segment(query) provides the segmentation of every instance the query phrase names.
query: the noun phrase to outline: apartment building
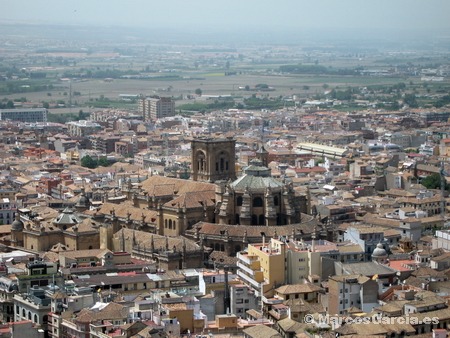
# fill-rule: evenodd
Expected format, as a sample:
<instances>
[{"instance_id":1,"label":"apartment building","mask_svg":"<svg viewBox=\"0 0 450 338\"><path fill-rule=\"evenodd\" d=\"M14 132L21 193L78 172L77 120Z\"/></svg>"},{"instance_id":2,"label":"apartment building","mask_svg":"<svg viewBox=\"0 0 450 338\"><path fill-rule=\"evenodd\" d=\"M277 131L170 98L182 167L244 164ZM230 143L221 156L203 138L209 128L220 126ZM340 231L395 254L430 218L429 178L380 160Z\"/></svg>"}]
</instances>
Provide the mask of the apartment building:
<instances>
[{"instance_id":1,"label":"apartment building","mask_svg":"<svg viewBox=\"0 0 450 338\"><path fill-rule=\"evenodd\" d=\"M44 289L40 288L35 284L33 287L29 289L27 293L19 294L14 295L15 321L22 321L27 320L31 321L35 324L40 325L43 330L47 331L48 318L48 314L51 308L51 300L50 296L46 293Z\"/></svg>"},{"instance_id":2,"label":"apartment building","mask_svg":"<svg viewBox=\"0 0 450 338\"><path fill-rule=\"evenodd\" d=\"M144 98L140 100L139 105L139 112L143 115L144 121L150 121L154 122L159 119L162 118L175 116L175 104L173 100L169 97L147 97L149 98Z\"/></svg>"},{"instance_id":3,"label":"apartment building","mask_svg":"<svg viewBox=\"0 0 450 338\"><path fill-rule=\"evenodd\" d=\"M277 286L285 283L287 275L285 260L286 254L286 244L280 240L272 239L269 243L255 244L249 244L247 252L241 252L237 253L237 263L238 269L237 273L240 279L254 290L257 296L272 297Z\"/></svg>"},{"instance_id":4,"label":"apartment building","mask_svg":"<svg viewBox=\"0 0 450 338\"><path fill-rule=\"evenodd\" d=\"M254 290L248 286L244 284L230 285L230 295L231 313L238 315L236 316L244 317L247 311L251 309L258 309L258 303L255 294Z\"/></svg>"},{"instance_id":5,"label":"apartment building","mask_svg":"<svg viewBox=\"0 0 450 338\"><path fill-rule=\"evenodd\" d=\"M72 136L76 136L83 137L94 134L102 130L102 126L100 124L90 121L85 120L82 120L78 121L72 121L65 123L68 128L68 134Z\"/></svg>"},{"instance_id":6,"label":"apartment building","mask_svg":"<svg viewBox=\"0 0 450 338\"><path fill-rule=\"evenodd\" d=\"M328 281L329 285L328 302L328 313L333 314L344 314L345 310L351 307L356 307L367 313L371 312L373 308L378 305L378 289L379 287L377 281L361 275L343 275L330 277Z\"/></svg>"},{"instance_id":7,"label":"apartment building","mask_svg":"<svg viewBox=\"0 0 450 338\"><path fill-rule=\"evenodd\" d=\"M15 213L16 213L17 207L16 203L12 202L9 198L0 198L0 225L3 224L10 224L13 222Z\"/></svg>"},{"instance_id":8,"label":"apartment building","mask_svg":"<svg viewBox=\"0 0 450 338\"><path fill-rule=\"evenodd\" d=\"M44 108L40 108L26 109L18 108L16 109L0 109L0 121L4 121L11 120L9 121L31 122L47 122L47 115L48 111Z\"/></svg>"}]
</instances>

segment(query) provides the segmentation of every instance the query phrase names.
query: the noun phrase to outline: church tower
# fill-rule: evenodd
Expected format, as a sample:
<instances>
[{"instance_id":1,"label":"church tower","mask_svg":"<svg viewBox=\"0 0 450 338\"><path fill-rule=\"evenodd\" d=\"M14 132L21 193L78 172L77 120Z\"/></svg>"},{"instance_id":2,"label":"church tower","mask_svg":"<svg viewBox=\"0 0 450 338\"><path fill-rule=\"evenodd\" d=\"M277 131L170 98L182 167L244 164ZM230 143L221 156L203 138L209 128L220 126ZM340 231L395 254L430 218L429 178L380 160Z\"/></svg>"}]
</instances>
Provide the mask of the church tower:
<instances>
[{"instance_id":1,"label":"church tower","mask_svg":"<svg viewBox=\"0 0 450 338\"><path fill-rule=\"evenodd\" d=\"M222 139L208 138L193 139L191 143L192 157L192 179L195 181L214 182L222 180L228 181L236 179L235 164L235 139L231 138Z\"/></svg>"}]
</instances>

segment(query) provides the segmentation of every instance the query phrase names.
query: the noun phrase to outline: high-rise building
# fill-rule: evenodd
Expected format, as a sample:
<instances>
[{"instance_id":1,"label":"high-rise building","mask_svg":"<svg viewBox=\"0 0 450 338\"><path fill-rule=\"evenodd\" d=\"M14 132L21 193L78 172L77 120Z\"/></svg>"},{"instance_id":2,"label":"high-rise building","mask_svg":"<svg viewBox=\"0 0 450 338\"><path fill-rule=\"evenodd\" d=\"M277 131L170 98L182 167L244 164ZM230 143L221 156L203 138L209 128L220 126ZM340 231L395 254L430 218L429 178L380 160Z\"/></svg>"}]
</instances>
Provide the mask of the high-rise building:
<instances>
[{"instance_id":1,"label":"high-rise building","mask_svg":"<svg viewBox=\"0 0 450 338\"><path fill-rule=\"evenodd\" d=\"M143 115L144 121L155 121L158 119L168 117L175 116L175 104L173 100L169 97L157 97L155 98L151 97L146 98L142 98L139 104L139 109L141 114Z\"/></svg>"}]
</instances>

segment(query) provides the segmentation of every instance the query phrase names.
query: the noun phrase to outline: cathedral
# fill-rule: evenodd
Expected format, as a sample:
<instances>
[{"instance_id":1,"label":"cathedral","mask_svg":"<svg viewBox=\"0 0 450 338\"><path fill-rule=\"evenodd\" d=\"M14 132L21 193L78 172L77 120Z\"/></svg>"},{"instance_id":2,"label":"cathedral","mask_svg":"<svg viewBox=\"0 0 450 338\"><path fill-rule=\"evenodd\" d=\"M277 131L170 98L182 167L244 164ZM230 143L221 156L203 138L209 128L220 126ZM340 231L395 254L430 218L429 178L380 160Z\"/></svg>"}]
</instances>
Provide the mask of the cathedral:
<instances>
[{"instance_id":1,"label":"cathedral","mask_svg":"<svg viewBox=\"0 0 450 338\"><path fill-rule=\"evenodd\" d=\"M116 251L126 250L135 256L157 259L165 268L180 267L201 267L203 259L213 251L221 253L226 256L233 256L250 244L275 237L309 240L317 222L315 218L306 214L306 197L295 193L292 183L272 177L268 164L268 153L262 146L256 153L256 157L242 170L242 174L237 177L235 140L231 138L198 138L191 142L191 180L160 176L151 176L141 182L132 184L130 179L121 186L121 196L104 197L101 207L93 210L83 191L73 209L66 209L54 220L46 224L28 219L18 220L12 226L12 245L33 250L47 250L60 242L70 250L100 248ZM78 219L77 214L82 215L83 219Z\"/></svg>"}]
</instances>

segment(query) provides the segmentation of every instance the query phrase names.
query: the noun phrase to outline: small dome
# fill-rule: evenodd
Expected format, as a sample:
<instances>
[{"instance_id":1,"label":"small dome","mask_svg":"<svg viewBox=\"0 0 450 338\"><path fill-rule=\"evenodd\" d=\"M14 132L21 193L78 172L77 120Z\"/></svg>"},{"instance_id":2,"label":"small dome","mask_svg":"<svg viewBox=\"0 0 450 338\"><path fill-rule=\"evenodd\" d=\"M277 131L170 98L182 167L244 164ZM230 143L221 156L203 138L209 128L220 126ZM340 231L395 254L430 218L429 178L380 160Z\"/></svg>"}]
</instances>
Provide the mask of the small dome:
<instances>
[{"instance_id":1,"label":"small dome","mask_svg":"<svg viewBox=\"0 0 450 338\"><path fill-rule=\"evenodd\" d=\"M387 257L387 253L382 244L380 243L378 243L376 248L374 250L372 254L372 257L377 257L381 258L383 257Z\"/></svg>"},{"instance_id":2,"label":"small dome","mask_svg":"<svg viewBox=\"0 0 450 338\"><path fill-rule=\"evenodd\" d=\"M15 231L22 231L24 227L24 223L20 220L20 217L17 213L16 218L11 225L11 229Z\"/></svg>"}]
</instances>

